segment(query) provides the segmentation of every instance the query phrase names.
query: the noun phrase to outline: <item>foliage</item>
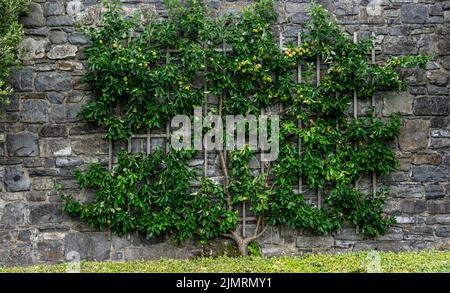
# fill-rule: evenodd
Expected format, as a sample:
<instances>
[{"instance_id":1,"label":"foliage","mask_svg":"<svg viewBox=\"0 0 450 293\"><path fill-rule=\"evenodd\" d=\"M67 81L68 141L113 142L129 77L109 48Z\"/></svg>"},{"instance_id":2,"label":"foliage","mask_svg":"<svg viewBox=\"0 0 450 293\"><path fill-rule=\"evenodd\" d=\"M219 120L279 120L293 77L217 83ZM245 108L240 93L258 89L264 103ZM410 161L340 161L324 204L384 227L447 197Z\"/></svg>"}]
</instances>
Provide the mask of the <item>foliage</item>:
<instances>
[{"instance_id":1,"label":"foliage","mask_svg":"<svg viewBox=\"0 0 450 293\"><path fill-rule=\"evenodd\" d=\"M152 237L168 234L177 242L196 236L203 242L226 232L235 226L237 218L235 213L225 210L221 203L221 195L216 186L207 179L203 179L203 183L200 192L192 192L191 185L195 177L195 173L187 167L187 162L192 158L193 152L173 151L166 155L160 148L147 157L142 154L128 154L124 151L119 154L118 163L112 172L99 164L91 164L85 173L77 172L76 176L82 188L92 188L97 190L95 202L82 204L69 195L63 197L66 202L64 209L70 214L78 216L84 221L91 225L102 229L109 228L120 235L136 231Z\"/></svg>"},{"instance_id":2,"label":"foliage","mask_svg":"<svg viewBox=\"0 0 450 293\"><path fill-rule=\"evenodd\" d=\"M9 103L7 96L13 91L7 86L7 80L10 73L10 67L18 64L17 51L16 49L21 40L23 35L22 26L19 21L19 16L25 12L29 0L0 0L0 15L2 16L2 20L0 23L0 108Z\"/></svg>"},{"instance_id":3,"label":"foliage","mask_svg":"<svg viewBox=\"0 0 450 293\"><path fill-rule=\"evenodd\" d=\"M147 273L250 273L344 273L367 272L368 253L363 251L358 253L332 254L309 254L299 257L285 257L263 258L258 257L234 258L227 257L211 258L201 258L186 260L163 259L155 261L109 262L81 262L81 272L92 273L134 273L138 272ZM446 273L450 272L450 253L446 251L421 251L419 252L379 252L381 261L380 267L382 273L413 273L436 272ZM56 265L42 265L26 267L0 268L0 273L50 273L66 273L67 264L58 264Z\"/></svg>"},{"instance_id":4,"label":"foliage","mask_svg":"<svg viewBox=\"0 0 450 293\"><path fill-rule=\"evenodd\" d=\"M95 164L87 173L77 175L83 186L99 189L96 202L84 206L68 196L66 210L100 229L107 226L121 234L136 230L154 236L169 232L177 242L196 235L202 242L220 235L226 235L234 239L239 246L246 246L263 234L267 224L278 225L325 234L338 230L346 222L359 226L366 237L375 237L387 230L393 219L382 212L386 193L382 188L377 194L369 195L359 192L354 185L361 177L372 173L384 175L396 170L397 162L388 142L398 137L401 118L397 113L387 119L374 117L373 110L357 118L349 118L348 109L355 93L364 100L379 90L405 87L397 68L425 64L428 56L408 56L390 59L385 65L368 62L374 40L366 39L355 42L339 28L336 23L320 5L312 4L306 33L302 35L303 42L300 46L290 43L285 50L279 49L271 30L276 18L271 0L260 0L237 15L211 18L198 0L189 0L184 6L171 1L168 20L151 19L142 29L138 17L124 18L119 4L104 2L107 8L101 28L84 27L84 31L92 40L92 46L86 50L89 67L87 79L99 98L86 106L81 113L85 118L107 127L109 137L115 140L128 138L132 132L164 125L173 114L192 113L193 107L201 104L205 84L209 93L220 98L219 107L213 111L223 114L259 114L261 108L278 103L283 104L280 141L280 156L269 173L254 175L249 164L252 158L252 150L248 148L231 152L227 163L221 164L225 175L223 187L203 177L199 191L193 192L190 183L196 176L186 166L189 155L176 152L165 157L161 152L146 157L122 154L118 166L112 173ZM242 203L249 203L251 212L258 218L255 234L247 238L235 232L239 208ZM304 195L293 192L301 174L310 190L322 192L327 207L314 206L307 202ZM320 83L314 80L312 71L318 56L328 69ZM305 69L303 79L298 83L294 82L297 65ZM299 139L303 143L300 155L295 145ZM219 151L219 157L224 161L224 154Z\"/></svg>"}]
</instances>

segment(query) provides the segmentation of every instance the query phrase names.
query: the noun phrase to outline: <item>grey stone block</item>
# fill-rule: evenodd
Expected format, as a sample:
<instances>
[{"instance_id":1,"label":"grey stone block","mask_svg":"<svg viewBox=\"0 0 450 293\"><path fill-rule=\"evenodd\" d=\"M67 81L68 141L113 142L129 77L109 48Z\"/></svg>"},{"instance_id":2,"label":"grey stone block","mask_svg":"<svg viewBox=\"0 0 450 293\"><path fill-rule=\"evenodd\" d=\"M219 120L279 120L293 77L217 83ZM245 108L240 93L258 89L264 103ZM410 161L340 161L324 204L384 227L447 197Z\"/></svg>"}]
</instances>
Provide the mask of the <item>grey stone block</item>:
<instances>
[{"instance_id":1,"label":"grey stone block","mask_svg":"<svg viewBox=\"0 0 450 293\"><path fill-rule=\"evenodd\" d=\"M29 5L28 9L28 13L21 19L22 24L26 27L36 27L45 26L46 22L43 9L41 5L37 3L31 2Z\"/></svg>"},{"instance_id":2,"label":"grey stone block","mask_svg":"<svg viewBox=\"0 0 450 293\"><path fill-rule=\"evenodd\" d=\"M55 26L73 26L74 24L74 18L71 16L66 15L62 16L51 16L47 18L47 25L52 27Z\"/></svg>"},{"instance_id":3,"label":"grey stone block","mask_svg":"<svg viewBox=\"0 0 450 293\"><path fill-rule=\"evenodd\" d=\"M62 207L60 204L52 203L47 203L43 204L38 204L30 206L29 218L30 224L40 224L57 223L61 223L69 219L68 215L62 211Z\"/></svg>"},{"instance_id":4,"label":"grey stone block","mask_svg":"<svg viewBox=\"0 0 450 293\"><path fill-rule=\"evenodd\" d=\"M31 67L26 67L24 68L16 68L12 69L11 74L9 78L9 83L18 91L31 91L33 88L33 71Z\"/></svg>"},{"instance_id":5,"label":"grey stone block","mask_svg":"<svg viewBox=\"0 0 450 293\"><path fill-rule=\"evenodd\" d=\"M426 211L427 207L426 201L422 200L414 199L404 199L406 200L402 200L400 206L403 213L415 214L419 214L425 211Z\"/></svg>"},{"instance_id":6,"label":"grey stone block","mask_svg":"<svg viewBox=\"0 0 450 293\"><path fill-rule=\"evenodd\" d=\"M67 127L63 125L45 125L41 130L39 133L40 136L45 137L62 137L67 136L68 132Z\"/></svg>"},{"instance_id":7,"label":"grey stone block","mask_svg":"<svg viewBox=\"0 0 450 293\"><path fill-rule=\"evenodd\" d=\"M426 5L418 4L406 4L401 7L401 19L403 23L416 24L423 24L426 22L428 14L428 9Z\"/></svg>"},{"instance_id":8,"label":"grey stone block","mask_svg":"<svg viewBox=\"0 0 450 293\"><path fill-rule=\"evenodd\" d=\"M54 47L47 53L48 58L51 59L63 59L71 57L75 57L78 50L77 46L71 45L58 45Z\"/></svg>"},{"instance_id":9,"label":"grey stone block","mask_svg":"<svg viewBox=\"0 0 450 293\"><path fill-rule=\"evenodd\" d=\"M300 248L329 248L333 246L334 245L334 241L333 237L329 236L298 236L296 240L296 246Z\"/></svg>"},{"instance_id":10,"label":"grey stone block","mask_svg":"<svg viewBox=\"0 0 450 293\"><path fill-rule=\"evenodd\" d=\"M401 129L399 139L400 149L405 151L416 150L426 148L428 144L429 132L429 128L430 122L426 120L408 120Z\"/></svg>"},{"instance_id":11,"label":"grey stone block","mask_svg":"<svg viewBox=\"0 0 450 293\"><path fill-rule=\"evenodd\" d=\"M430 184L425 187L425 195L427 200L431 200L440 199L444 197L445 195L444 187L438 184Z\"/></svg>"},{"instance_id":12,"label":"grey stone block","mask_svg":"<svg viewBox=\"0 0 450 293\"><path fill-rule=\"evenodd\" d=\"M64 14L65 10L64 8L64 4L60 2L48 2L46 3L45 4L45 16L55 16Z\"/></svg>"},{"instance_id":13,"label":"grey stone block","mask_svg":"<svg viewBox=\"0 0 450 293\"><path fill-rule=\"evenodd\" d=\"M411 177L413 181L423 181L430 182L443 181L450 180L450 169L445 167L446 166L438 166L422 165L420 166L414 166L411 168L412 172L412 177Z\"/></svg>"},{"instance_id":14,"label":"grey stone block","mask_svg":"<svg viewBox=\"0 0 450 293\"><path fill-rule=\"evenodd\" d=\"M110 255L111 244L106 233L68 233L65 238L65 253L66 257L71 251L79 252L81 259L86 260L101 261L109 259Z\"/></svg>"},{"instance_id":15,"label":"grey stone block","mask_svg":"<svg viewBox=\"0 0 450 293\"><path fill-rule=\"evenodd\" d=\"M3 209L3 215L1 219L1 223L4 224L14 224L12 225L22 224L25 222L26 206L24 203L20 202L15 202L11 203L7 203Z\"/></svg>"},{"instance_id":16,"label":"grey stone block","mask_svg":"<svg viewBox=\"0 0 450 293\"><path fill-rule=\"evenodd\" d=\"M73 32L69 37L69 42L74 45L86 45L90 43L90 41L83 33L79 32Z\"/></svg>"},{"instance_id":17,"label":"grey stone block","mask_svg":"<svg viewBox=\"0 0 450 293\"><path fill-rule=\"evenodd\" d=\"M29 176L27 170L20 167L6 167L5 170L5 179L4 181L7 192L8 191L14 192L19 191L25 191L30 189L30 181Z\"/></svg>"},{"instance_id":18,"label":"grey stone block","mask_svg":"<svg viewBox=\"0 0 450 293\"><path fill-rule=\"evenodd\" d=\"M20 156L31 157L38 156L39 152L38 145L38 137L34 134L27 132L15 134L7 134L7 144L8 152L10 156Z\"/></svg>"},{"instance_id":19,"label":"grey stone block","mask_svg":"<svg viewBox=\"0 0 450 293\"><path fill-rule=\"evenodd\" d=\"M35 80L35 84L36 90L41 92L50 91L67 91L72 89L72 82L71 75L67 73L47 72L38 73Z\"/></svg>"},{"instance_id":20,"label":"grey stone block","mask_svg":"<svg viewBox=\"0 0 450 293\"><path fill-rule=\"evenodd\" d=\"M435 232L437 237L450 237L450 226L441 226L437 227Z\"/></svg>"},{"instance_id":21,"label":"grey stone block","mask_svg":"<svg viewBox=\"0 0 450 293\"><path fill-rule=\"evenodd\" d=\"M24 100L22 103L22 108L21 117L23 122L34 123L44 123L48 122L48 105L46 101L42 100Z\"/></svg>"},{"instance_id":22,"label":"grey stone block","mask_svg":"<svg viewBox=\"0 0 450 293\"><path fill-rule=\"evenodd\" d=\"M37 245L38 252L40 261L52 262L56 262L60 261L64 259L64 242L60 240L58 241L48 241L38 242Z\"/></svg>"},{"instance_id":23,"label":"grey stone block","mask_svg":"<svg viewBox=\"0 0 450 293\"><path fill-rule=\"evenodd\" d=\"M61 44L66 42L67 40L67 33L61 30L52 30L49 35L49 37L50 41L54 44Z\"/></svg>"}]
</instances>

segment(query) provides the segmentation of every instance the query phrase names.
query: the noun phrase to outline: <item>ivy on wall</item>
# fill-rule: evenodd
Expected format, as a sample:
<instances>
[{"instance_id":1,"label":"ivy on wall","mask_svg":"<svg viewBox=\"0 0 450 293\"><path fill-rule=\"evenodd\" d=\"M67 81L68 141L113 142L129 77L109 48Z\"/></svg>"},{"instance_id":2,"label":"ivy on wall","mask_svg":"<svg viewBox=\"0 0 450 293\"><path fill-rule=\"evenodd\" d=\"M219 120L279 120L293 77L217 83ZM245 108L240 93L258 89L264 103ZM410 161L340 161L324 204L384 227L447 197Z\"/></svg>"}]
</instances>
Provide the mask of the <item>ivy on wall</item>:
<instances>
[{"instance_id":1,"label":"ivy on wall","mask_svg":"<svg viewBox=\"0 0 450 293\"><path fill-rule=\"evenodd\" d=\"M13 91L7 84L7 80L10 74L10 70L11 66L17 65L19 61L17 55L17 47L22 39L23 33L22 26L19 21L19 16L25 12L29 0L0 0L0 13L2 20L0 23L0 109L9 104L8 95Z\"/></svg>"},{"instance_id":2,"label":"ivy on wall","mask_svg":"<svg viewBox=\"0 0 450 293\"><path fill-rule=\"evenodd\" d=\"M198 0L189 0L185 6L175 2L168 3L170 13L167 19L152 19L142 28L138 16L128 18L123 16L120 5L105 2L106 10L101 28L85 27L84 31L93 40L86 52L89 68L87 79L98 98L83 108L82 114L86 119L107 127L109 138L116 140L128 138L133 132L165 125L174 114L192 114L194 107L202 104L205 83L210 93L220 100L215 112L221 115L260 114L260 109L280 102L283 106L280 140L280 157L267 172L254 177L249 166L252 155L252 149L232 151L227 157L223 151L218 151L225 184L219 185L202 177L200 189L195 190L192 186L197 174L186 166L193 153L189 151L172 151L167 155L158 151L147 156L121 153L118 164L112 172L94 163L86 173L78 173L77 177L83 187L92 187L98 190L96 202L82 204L69 195L64 196L67 211L100 228L108 228L120 234L137 231L153 236L169 233L177 242L194 236L203 242L221 235L234 239L242 255L246 255L248 245L263 235L269 225L282 225L323 234L338 230L346 222L359 226L365 237L375 237L385 232L394 220L383 213L386 193L382 187L373 196L357 191L354 183L367 173L387 174L396 169L397 161L387 143L398 136L401 117L396 114L387 119L377 118L370 114L357 118L350 118L347 112L355 92L362 99L371 97L374 92L394 88L405 88L397 69L401 67L424 65L428 59L425 55L389 59L386 64L371 64L367 58L373 45L371 38L355 42L342 31L322 7L313 3L301 46L289 44L285 50L279 48L270 29L277 19L270 0L261 0L237 15L212 18ZM248 203L257 220L255 232L247 236L236 231L241 203ZM309 188L323 192L326 206L309 205L303 195L294 192L301 173ZM328 69L320 84L314 82L312 70L318 55ZM298 65L306 69L303 80L296 84L294 72ZM302 150L299 157L296 144L299 138L302 142Z\"/></svg>"}]
</instances>

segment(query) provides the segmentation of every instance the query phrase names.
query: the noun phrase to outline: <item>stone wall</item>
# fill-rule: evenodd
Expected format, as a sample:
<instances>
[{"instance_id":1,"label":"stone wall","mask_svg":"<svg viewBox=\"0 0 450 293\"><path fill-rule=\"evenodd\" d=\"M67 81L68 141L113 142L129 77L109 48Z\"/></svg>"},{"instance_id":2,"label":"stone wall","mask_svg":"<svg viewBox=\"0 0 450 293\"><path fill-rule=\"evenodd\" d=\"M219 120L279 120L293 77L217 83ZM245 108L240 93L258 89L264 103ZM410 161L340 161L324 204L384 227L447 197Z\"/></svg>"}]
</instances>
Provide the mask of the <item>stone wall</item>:
<instances>
[{"instance_id":1,"label":"stone wall","mask_svg":"<svg viewBox=\"0 0 450 293\"><path fill-rule=\"evenodd\" d=\"M83 51L89 41L73 26L78 21L97 22L100 12L98 1L39 0L30 5L30 14L22 19L26 35L21 47L22 68L14 70L10 83L17 89L0 126L0 265L27 265L35 263L63 261L69 251L78 251L83 259L100 260L127 260L141 258L178 257L191 257L199 254L200 248L190 242L182 247L175 247L162 238L148 240L137 235L121 238L114 236L109 242L107 233L94 231L82 223L61 212L61 204L55 188L59 186L67 192L83 197L87 191L80 191L72 175L75 169L90 162L107 160L108 145L98 127L85 123L76 116L80 107L92 98L82 79L85 68ZM425 70L411 69L405 73L411 84L408 93L389 92L377 97L377 111L383 116L399 110L406 117L399 140L392 144L401 163L398 171L380 180L391 187L391 196L387 208L388 212L396 217L397 222L387 234L374 241L363 240L354 228L345 228L335 235L318 237L278 228L269 229L260 241L264 255L298 254L305 251L354 251L367 249L394 250L409 250L431 248L450 248L450 127L449 123L450 17L450 1L424 0L341 0L337 1L319 1L335 14L343 28L351 33L356 30L361 37L375 32L377 60L382 60L389 55L432 53L438 57L436 62L430 62ZM307 1L297 0L277 1L280 26L286 38L295 37L306 19ZM140 9L145 13L164 13L163 0L124 0L127 10ZM231 1L211 0L208 5L218 12L238 10L248 3Z\"/></svg>"}]
</instances>

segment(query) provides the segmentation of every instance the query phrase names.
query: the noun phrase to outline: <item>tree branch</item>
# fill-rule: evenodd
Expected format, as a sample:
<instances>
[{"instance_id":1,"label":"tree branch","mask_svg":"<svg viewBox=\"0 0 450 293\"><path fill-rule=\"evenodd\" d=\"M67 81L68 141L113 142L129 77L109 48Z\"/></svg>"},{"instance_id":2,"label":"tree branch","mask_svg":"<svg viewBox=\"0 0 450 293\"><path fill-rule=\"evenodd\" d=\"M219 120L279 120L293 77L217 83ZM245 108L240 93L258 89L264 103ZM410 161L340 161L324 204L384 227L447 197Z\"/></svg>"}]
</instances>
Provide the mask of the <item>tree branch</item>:
<instances>
[{"instance_id":1,"label":"tree branch","mask_svg":"<svg viewBox=\"0 0 450 293\"><path fill-rule=\"evenodd\" d=\"M226 165L224 151L222 150L218 150L219 158L220 159L220 163L224 178L224 190L226 197L227 209L230 210L232 209L231 196L231 195L228 190L229 180L229 174L228 169ZM219 117L223 118L222 117L223 109L223 98L224 97L220 96L219 101Z\"/></svg>"}]
</instances>

